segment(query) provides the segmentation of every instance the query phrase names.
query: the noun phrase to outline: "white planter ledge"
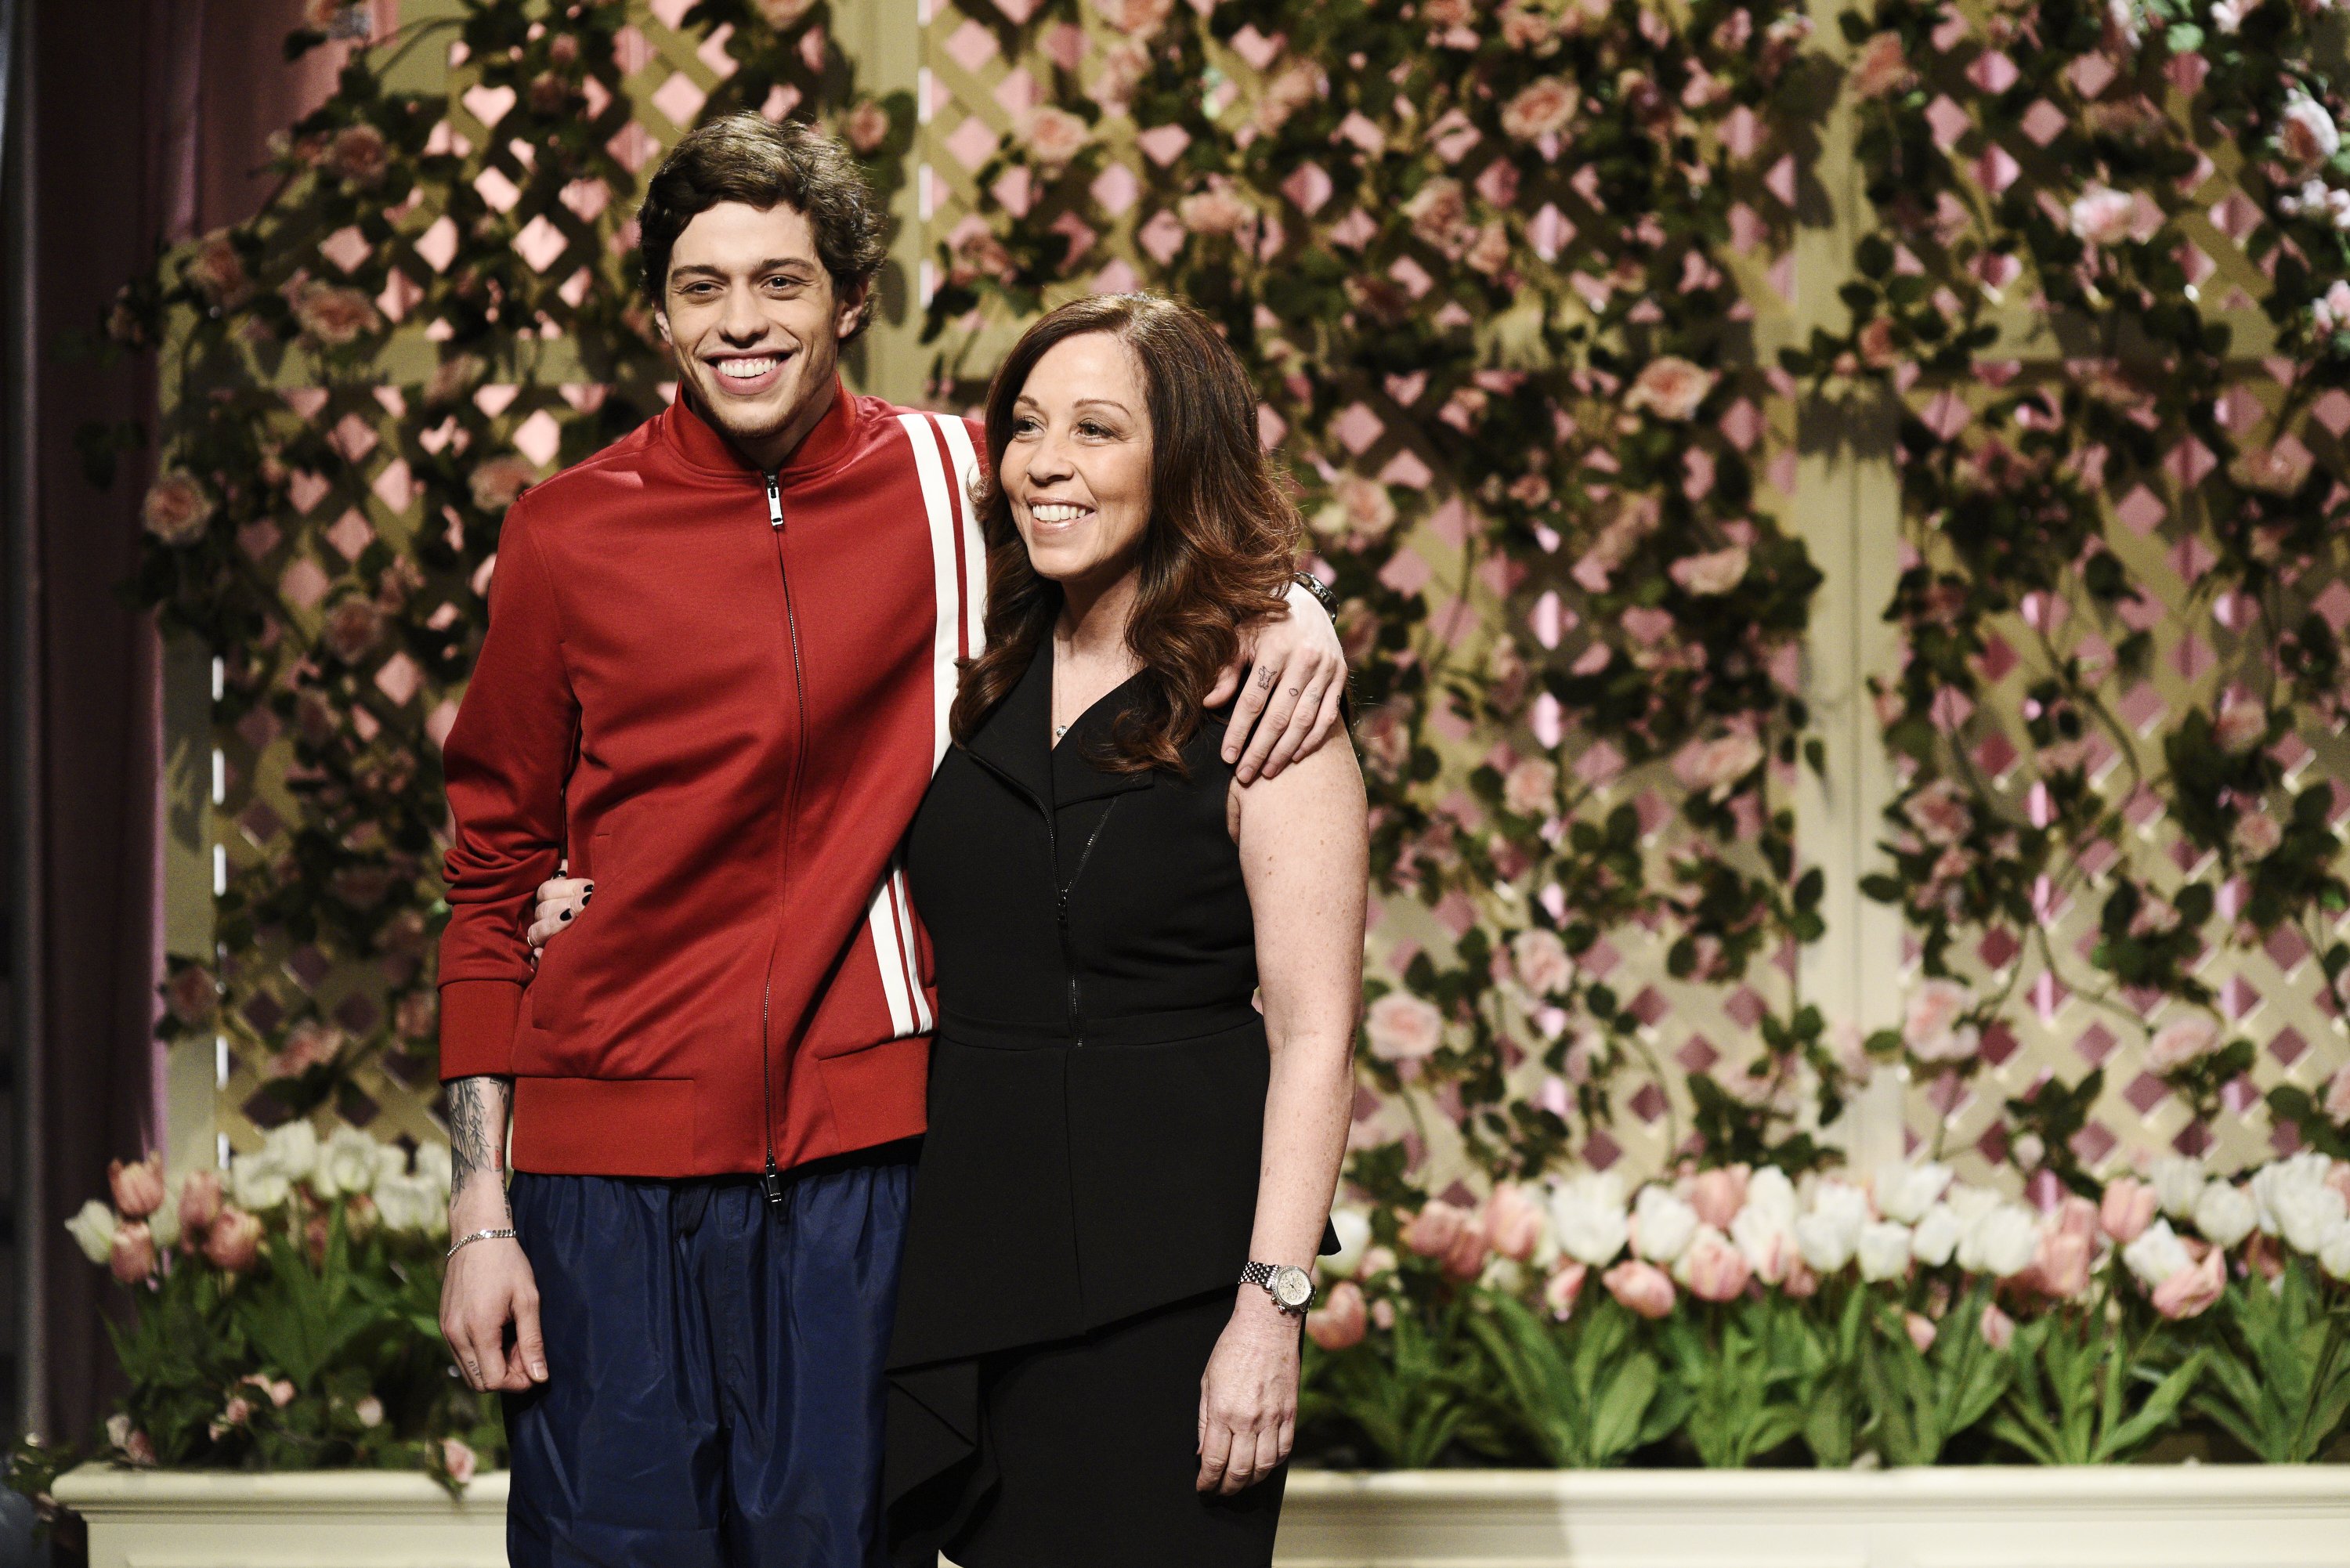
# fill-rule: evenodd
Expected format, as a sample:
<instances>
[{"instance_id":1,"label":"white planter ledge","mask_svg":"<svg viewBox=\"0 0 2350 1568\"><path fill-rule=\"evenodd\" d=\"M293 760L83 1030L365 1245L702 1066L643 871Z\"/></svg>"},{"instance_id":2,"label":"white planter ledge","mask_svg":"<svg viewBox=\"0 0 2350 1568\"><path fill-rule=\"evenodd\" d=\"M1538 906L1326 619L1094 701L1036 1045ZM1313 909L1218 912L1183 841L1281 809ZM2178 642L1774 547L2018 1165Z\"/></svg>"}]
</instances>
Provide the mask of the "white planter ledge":
<instances>
[{"instance_id":1,"label":"white planter ledge","mask_svg":"<svg viewBox=\"0 0 2350 1568\"><path fill-rule=\"evenodd\" d=\"M2350 1568L2350 1467L2165 1466L2064 1469L1973 1468L1873 1473L1763 1471L1298 1473L1291 1480L1278 1560L1284 1568ZM89 1465L60 1480L57 1495L89 1521L92 1568L484 1568L502 1563L505 1475L483 1476L456 1501L421 1475L338 1471L266 1476L128 1471Z\"/></svg>"}]
</instances>

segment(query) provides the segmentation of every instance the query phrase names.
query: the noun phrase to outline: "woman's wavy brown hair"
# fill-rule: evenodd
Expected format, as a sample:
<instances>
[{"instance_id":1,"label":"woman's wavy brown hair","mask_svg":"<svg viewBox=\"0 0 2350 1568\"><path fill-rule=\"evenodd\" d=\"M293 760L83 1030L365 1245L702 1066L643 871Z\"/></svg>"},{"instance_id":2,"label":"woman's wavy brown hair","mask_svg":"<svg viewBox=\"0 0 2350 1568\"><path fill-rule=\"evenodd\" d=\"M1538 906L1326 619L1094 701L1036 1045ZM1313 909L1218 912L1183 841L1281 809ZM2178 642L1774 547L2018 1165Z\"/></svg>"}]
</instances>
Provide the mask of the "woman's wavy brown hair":
<instances>
[{"instance_id":1,"label":"woman's wavy brown hair","mask_svg":"<svg viewBox=\"0 0 2350 1568\"><path fill-rule=\"evenodd\" d=\"M1179 751L1201 723L1205 697L1237 654L1241 627L1283 611L1301 530L1298 514L1258 437L1256 398L1237 355L1199 310L1163 296L1139 293L1082 298L1047 314L1020 338L993 379L985 406L987 463L974 489L988 573L984 648L963 670L950 720L953 738L966 743L1020 680L1062 608L1060 586L1035 572L998 475L1015 425L1014 406L1035 365L1056 344L1082 334L1107 333L1124 342L1140 370L1151 432L1150 514L1140 543L1139 580L1126 641L1142 667L1141 695L1091 761L1113 772L1185 771Z\"/></svg>"}]
</instances>

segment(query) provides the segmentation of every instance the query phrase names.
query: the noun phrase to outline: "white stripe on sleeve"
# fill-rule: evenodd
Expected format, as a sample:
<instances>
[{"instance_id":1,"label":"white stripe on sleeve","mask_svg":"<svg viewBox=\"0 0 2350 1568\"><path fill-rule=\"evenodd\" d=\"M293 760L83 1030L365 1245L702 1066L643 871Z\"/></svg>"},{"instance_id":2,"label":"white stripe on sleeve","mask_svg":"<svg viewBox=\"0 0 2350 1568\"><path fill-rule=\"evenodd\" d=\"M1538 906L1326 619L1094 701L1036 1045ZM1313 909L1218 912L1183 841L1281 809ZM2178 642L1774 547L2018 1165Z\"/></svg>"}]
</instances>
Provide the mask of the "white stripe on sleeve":
<instances>
[{"instance_id":1,"label":"white stripe on sleeve","mask_svg":"<svg viewBox=\"0 0 2350 1568\"><path fill-rule=\"evenodd\" d=\"M868 907L868 921L895 1038L917 1033L908 989L908 969L899 936L899 916L893 894L896 873L894 865L886 870Z\"/></svg>"},{"instance_id":2,"label":"white stripe on sleeve","mask_svg":"<svg viewBox=\"0 0 2350 1568\"><path fill-rule=\"evenodd\" d=\"M936 620L933 652L934 769L949 744L949 715L955 691L959 610L954 551L955 511L947 489L949 479L942 467L937 438L923 414L900 414L898 420L905 428L912 451L926 509L931 546Z\"/></svg>"},{"instance_id":3,"label":"white stripe on sleeve","mask_svg":"<svg viewBox=\"0 0 2350 1568\"><path fill-rule=\"evenodd\" d=\"M985 551L972 498L972 481L978 475L979 462L965 421L957 416L937 416L957 477L964 565L966 625L972 656L979 652L984 635L986 566Z\"/></svg>"}]
</instances>

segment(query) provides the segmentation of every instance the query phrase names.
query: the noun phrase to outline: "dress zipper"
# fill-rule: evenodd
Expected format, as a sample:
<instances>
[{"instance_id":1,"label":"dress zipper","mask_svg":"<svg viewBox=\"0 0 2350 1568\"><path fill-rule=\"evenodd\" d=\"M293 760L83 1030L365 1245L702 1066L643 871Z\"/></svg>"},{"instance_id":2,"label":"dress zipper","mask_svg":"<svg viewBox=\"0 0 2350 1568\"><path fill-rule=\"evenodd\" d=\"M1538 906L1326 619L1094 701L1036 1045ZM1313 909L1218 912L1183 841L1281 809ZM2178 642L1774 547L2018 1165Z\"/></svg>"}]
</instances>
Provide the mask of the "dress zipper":
<instances>
[{"instance_id":1,"label":"dress zipper","mask_svg":"<svg viewBox=\"0 0 2350 1568\"><path fill-rule=\"evenodd\" d=\"M1080 1003L1080 983L1072 949L1068 919L1069 898L1088 860L1093 847L1118 803L1118 797L1112 797L1081 847L1079 858L1066 884L1057 886L1057 927L1067 981L1068 1018L1074 1049L1083 1045ZM1055 877L1058 885L1057 846L1053 813L1046 813L1048 847L1053 856Z\"/></svg>"},{"instance_id":2,"label":"dress zipper","mask_svg":"<svg viewBox=\"0 0 2350 1568\"><path fill-rule=\"evenodd\" d=\"M791 652L799 735L795 749L782 829L787 860L789 838L796 814L796 804L806 740L806 709L804 668L789 582L783 554L784 520L778 474L769 472L764 477L768 516L785 600L785 617ZM780 919L776 938L772 940L763 982L761 1047L765 1167L760 1182L766 1202L780 1212L785 1192L775 1147L775 1111L773 1096L771 1023L773 972L775 946L780 935Z\"/></svg>"}]
</instances>

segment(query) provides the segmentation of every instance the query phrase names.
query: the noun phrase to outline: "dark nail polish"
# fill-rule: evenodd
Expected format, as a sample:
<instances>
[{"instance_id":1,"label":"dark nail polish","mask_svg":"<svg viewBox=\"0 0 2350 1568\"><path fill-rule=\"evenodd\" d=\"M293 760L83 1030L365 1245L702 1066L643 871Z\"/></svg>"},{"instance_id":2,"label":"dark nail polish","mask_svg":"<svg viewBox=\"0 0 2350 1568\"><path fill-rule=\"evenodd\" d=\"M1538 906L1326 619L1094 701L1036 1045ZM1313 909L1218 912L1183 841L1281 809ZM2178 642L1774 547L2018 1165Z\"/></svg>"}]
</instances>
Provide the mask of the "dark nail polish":
<instances>
[{"instance_id":1,"label":"dark nail polish","mask_svg":"<svg viewBox=\"0 0 2350 1568\"><path fill-rule=\"evenodd\" d=\"M568 910L561 911L560 919L567 922L573 919L573 911Z\"/></svg>"}]
</instances>

